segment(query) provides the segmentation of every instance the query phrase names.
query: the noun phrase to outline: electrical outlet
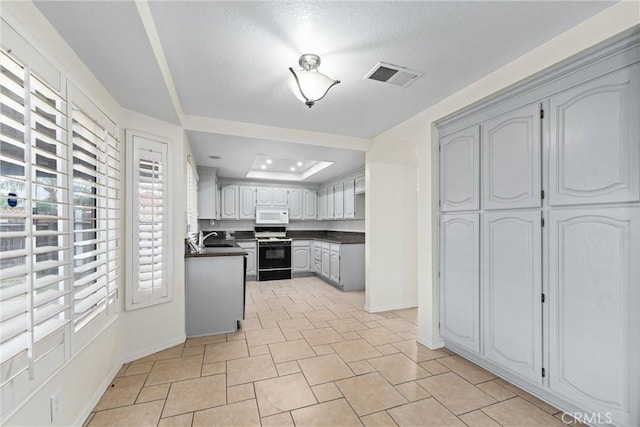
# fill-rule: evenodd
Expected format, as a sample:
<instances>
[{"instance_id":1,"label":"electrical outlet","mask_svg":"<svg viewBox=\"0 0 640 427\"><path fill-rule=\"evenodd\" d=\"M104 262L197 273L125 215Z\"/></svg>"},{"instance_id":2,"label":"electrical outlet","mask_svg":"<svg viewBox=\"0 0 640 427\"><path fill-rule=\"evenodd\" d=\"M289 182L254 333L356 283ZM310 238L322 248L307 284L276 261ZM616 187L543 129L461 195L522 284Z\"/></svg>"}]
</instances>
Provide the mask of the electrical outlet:
<instances>
[{"instance_id":1,"label":"electrical outlet","mask_svg":"<svg viewBox=\"0 0 640 427\"><path fill-rule=\"evenodd\" d=\"M62 391L58 390L50 397L50 408L51 422L54 422L57 418L61 409L62 405L61 398L61 392Z\"/></svg>"}]
</instances>

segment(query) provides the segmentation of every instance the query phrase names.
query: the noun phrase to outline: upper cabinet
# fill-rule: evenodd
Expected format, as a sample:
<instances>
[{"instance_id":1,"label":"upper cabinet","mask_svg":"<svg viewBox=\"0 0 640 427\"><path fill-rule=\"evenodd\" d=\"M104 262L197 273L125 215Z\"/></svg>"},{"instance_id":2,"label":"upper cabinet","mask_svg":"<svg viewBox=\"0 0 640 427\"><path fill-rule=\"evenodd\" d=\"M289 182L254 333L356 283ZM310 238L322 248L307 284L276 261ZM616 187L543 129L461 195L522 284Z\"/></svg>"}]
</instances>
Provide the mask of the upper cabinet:
<instances>
[{"instance_id":1,"label":"upper cabinet","mask_svg":"<svg viewBox=\"0 0 640 427\"><path fill-rule=\"evenodd\" d=\"M355 184L354 180L349 180L344 182L344 219L351 219L355 218L356 214L355 203Z\"/></svg>"},{"instance_id":2,"label":"upper cabinet","mask_svg":"<svg viewBox=\"0 0 640 427\"><path fill-rule=\"evenodd\" d=\"M264 187L257 187L256 200L256 206L277 207L288 207L288 188Z\"/></svg>"},{"instance_id":3,"label":"upper cabinet","mask_svg":"<svg viewBox=\"0 0 640 427\"><path fill-rule=\"evenodd\" d=\"M239 186L239 219L255 219L256 192L256 187Z\"/></svg>"},{"instance_id":4,"label":"upper cabinet","mask_svg":"<svg viewBox=\"0 0 640 427\"><path fill-rule=\"evenodd\" d=\"M289 220L303 220L303 192L301 188L293 188L288 191Z\"/></svg>"},{"instance_id":5,"label":"upper cabinet","mask_svg":"<svg viewBox=\"0 0 640 427\"><path fill-rule=\"evenodd\" d=\"M549 182L550 204L554 206L566 205L640 201L640 150L638 126L639 108L638 66L632 66L601 77L560 93L550 98Z\"/></svg>"},{"instance_id":6,"label":"upper cabinet","mask_svg":"<svg viewBox=\"0 0 640 427\"><path fill-rule=\"evenodd\" d=\"M442 211L456 211L475 210L479 209L479 133L478 126L473 126L442 138L440 142L440 163L441 207Z\"/></svg>"},{"instance_id":7,"label":"upper cabinet","mask_svg":"<svg viewBox=\"0 0 640 427\"><path fill-rule=\"evenodd\" d=\"M326 187L327 212L325 219L334 219L335 200L334 197L334 186Z\"/></svg>"},{"instance_id":8,"label":"upper cabinet","mask_svg":"<svg viewBox=\"0 0 640 427\"><path fill-rule=\"evenodd\" d=\"M503 115L482 124L482 200L484 209L531 208L541 206L540 137L540 105L536 103Z\"/></svg>"},{"instance_id":9,"label":"upper cabinet","mask_svg":"<svg viewBox=\"0 0 640 427\"><path fill-rule=\"evenodd\" d=\"M343 219L344 215L344 183L340 182L342 183L335 184L333 188L334 188L334 214L333 219Z\"/></svg>"},{"instance_id":10,"label":"upper cabinet","mask_svg":"<svg viewBox=\"0 0 640 427\"><path fill-rule=\"evenodd\" d=\"M317 194L316 190L303 189L303 219L307 220L310 219L317 219Z\"/></svg>"},{"instance_id":11,"label":"upper cabinet","mask_svg":"<svg viewBox=\"0 0 640 427\"><path fill-rule=\"evenodd\" d=\"M365 192L365 176L363 175L364 176L360 176L355 179L355 194L364 194Z\"/></svg>"},{"instance_id":12,"label":"upper cabinet","mask_svg":"<svg viewBox=\"0 0 640 427\"><path fill-rule=\"evenodd\" d=\"M235 185L225 186L221 188L221 219L239 219L239 187Z\"/></svg>"},{"instance_id":13,"label":"upper cabinet","mask_svg":"<svg viewBox=\"0 0 640 427\"><path fill-rule=\"evenodd\" d=\"M323 220L327 218L327 187L318 189L318 195L317 200L318 204L317 211L317 220Z\"/></svg>"},{"instance_id":14,"label":"upper cabinet","mask_svg":"<svg viewBox=\"0 0 640 427\"><path fill-rule=\"evenodd\" d=\"M218 207L219 203L217 195L217 178L215 169L205 168L198 168L198 174L199 178L198 185L198 219L220 219L220 214Z\"/></svg>"}]
</instances>

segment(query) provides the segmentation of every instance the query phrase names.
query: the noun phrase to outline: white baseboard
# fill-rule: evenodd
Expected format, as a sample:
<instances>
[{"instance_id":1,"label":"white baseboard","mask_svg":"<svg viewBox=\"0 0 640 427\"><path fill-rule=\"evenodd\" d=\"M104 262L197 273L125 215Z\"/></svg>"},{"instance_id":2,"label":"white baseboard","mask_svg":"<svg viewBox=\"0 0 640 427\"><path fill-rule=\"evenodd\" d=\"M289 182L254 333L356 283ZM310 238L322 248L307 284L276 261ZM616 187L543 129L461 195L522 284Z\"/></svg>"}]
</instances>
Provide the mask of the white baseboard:
<instances>
[{"instance_id":1,"label":"white baseboard","mask_svg":"<svg viewBox=\"0 0 640 427\"><path fill-rule=\"evenodd\" d=\"M122 366L122 364L115 366L113 370L108 374L103 382L91 398L88 399L87 403L81 412L79 416L73 424L75 426L82 426L85 421L93 410L109 385L114 379L118 373Z\"/></svg>"},{"instance_id":2,"label":"white baseboard","mask_svg":"<svg viewBox=\"0 0 640 427\"><path fill-rule=\"evenodd\" d=\"M434 350L442 348L445 346L445 342L442 340L432 341L418 336L416 339L417 342L432 350Z\"/></svg>"},{"instance_id":3,"label":"white baseboard","mask_svg":"<svg viewBox=\"0 0 640 427\"><path fill-rule=\"evenodd\" d=\"M127 363L166 349L185 342L186 338L186 333L176 338L163 342L163 343L146 348L135 353L123 356L123 363Z\"/></svg>"},{"instance_id":4,"label":"white baseboard","mask_svg":"<svg viewBox=\"0 0 640 427\"><path fill-rule=\"evenodd\" d=\"M365 306L363 309L369 313L375 313L387 311L404 309L417 307L417 305L414 301L410 303L401 303L387 306L375 307Z\"/></svg>"}]
</instances>

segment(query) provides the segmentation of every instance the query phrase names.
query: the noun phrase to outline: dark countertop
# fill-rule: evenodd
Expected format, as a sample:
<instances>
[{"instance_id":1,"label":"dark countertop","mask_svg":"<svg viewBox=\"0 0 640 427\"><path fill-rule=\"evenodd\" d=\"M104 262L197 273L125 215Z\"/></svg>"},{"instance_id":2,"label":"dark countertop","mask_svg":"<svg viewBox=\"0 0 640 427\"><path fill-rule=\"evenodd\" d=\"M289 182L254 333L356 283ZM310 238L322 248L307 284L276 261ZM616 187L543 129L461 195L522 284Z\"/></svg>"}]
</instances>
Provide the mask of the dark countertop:
<instances>
[{"instance_id":1,"label":"dark countertop","mask_svg":"<svg viewBox=\"0 0 640 427\"><path fill-rule=\"evenodd\" d=\"M216 243L229 244L233 245L230 247L205 247L201 252L197 253L185 253L185 258L208 257L231 256L242 256L247 255L246 251L238 246L233 240L217 240Z\"/></svg>"},{"instance_id":2,"label":"dark countertop","mask_svg":"<svg viewBox=\"0 0 640 427\"><path fill-rule=\"evenodd\" d=\"M365 233L357 232L322 231L320 230L292 230L287 232L287 236L295 240L321 240L334 243L347 244L365 244Z\"/></svg>"}]
</instances>

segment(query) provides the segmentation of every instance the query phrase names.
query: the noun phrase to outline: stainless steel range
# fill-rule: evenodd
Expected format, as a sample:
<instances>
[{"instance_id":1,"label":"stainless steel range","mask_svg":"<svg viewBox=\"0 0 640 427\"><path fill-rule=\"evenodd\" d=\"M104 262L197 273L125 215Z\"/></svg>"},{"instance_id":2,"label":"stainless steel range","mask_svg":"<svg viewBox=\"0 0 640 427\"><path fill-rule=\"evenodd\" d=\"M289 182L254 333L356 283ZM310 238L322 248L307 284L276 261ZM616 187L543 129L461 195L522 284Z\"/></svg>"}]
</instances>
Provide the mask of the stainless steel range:
<instances>
[{"instance_id":1,"label":"stainless steel range","mask_svg":"<svg viewBox=\"0 0 640 427\"><path fill-rule=\"evenodd\" d=\"M275 226L269 227L255 227L255 234L258 244L258 270L257 281L287 279L291 279L291 239L286 237L286 227Z\"/></svg>"}]
</instances>

